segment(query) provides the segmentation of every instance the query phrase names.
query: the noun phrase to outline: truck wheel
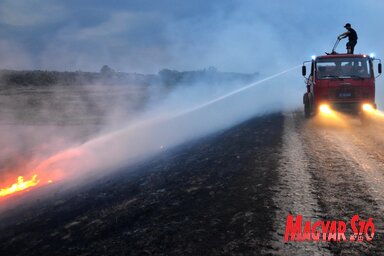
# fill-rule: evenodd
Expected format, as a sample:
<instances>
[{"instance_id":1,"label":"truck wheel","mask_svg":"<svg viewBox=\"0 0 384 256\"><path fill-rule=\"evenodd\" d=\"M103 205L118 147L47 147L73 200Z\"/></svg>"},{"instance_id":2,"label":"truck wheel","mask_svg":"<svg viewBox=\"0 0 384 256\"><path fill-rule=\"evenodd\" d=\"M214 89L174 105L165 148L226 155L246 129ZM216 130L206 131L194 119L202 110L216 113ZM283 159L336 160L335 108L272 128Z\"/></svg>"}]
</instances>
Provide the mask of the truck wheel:
<instances>
[{"instance_id":1,"label":"truck wheel","mask_svg":"<svg viewBox=\"0 0 384 256\"><path fill-rule=\"evenodd\" d=\"M304 110L305 118L308 119L311 117L310 106L308 102L304 104Z\"/></svg>"},{"instance_id":2,"label":"truck wheel","mask_svg":"<svg viewBox=\"0 0 384 256\"><path fill-rule=\"evenodd\" d=\"M303 102L304 104L304 114L306 119L309 119L311 116L311 110L308 97L306 93L304 96Z\"/></svg>"}]
</instances>

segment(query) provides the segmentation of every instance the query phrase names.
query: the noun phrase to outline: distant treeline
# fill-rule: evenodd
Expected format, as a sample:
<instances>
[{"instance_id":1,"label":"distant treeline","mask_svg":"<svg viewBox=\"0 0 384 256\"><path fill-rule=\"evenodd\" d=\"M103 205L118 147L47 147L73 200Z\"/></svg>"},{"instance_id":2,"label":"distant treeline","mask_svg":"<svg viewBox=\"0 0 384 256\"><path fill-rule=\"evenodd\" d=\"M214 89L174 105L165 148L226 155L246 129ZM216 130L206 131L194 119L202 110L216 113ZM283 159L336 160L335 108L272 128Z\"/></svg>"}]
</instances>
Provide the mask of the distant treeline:
<instances>
[{"instance_id":1,"label":"distant treeline","mask_svg":"<svg viewBox=\"0 0 384 256\"><path fill-rule=\"evenodd\" d=\"M0 84L8 86L40 86L63 85L88 85L92 84L121 85L127 84L144 85L163 85L167 86L186 85L200 83L219 84L223 83L244 82L244 83L253 81L258 78L258 73L247 74L243 73L225 72L220 72L216 69L212 67L206 69L195 71L179 71L167 69L163 69L156 75L147 75L135 73L128 73L116 72L107 66L103 66L100 72L84 72L80 71L72 72L44 71L26 71L0 70Z\"/></svg>"},{"instance_id":2,"label":"distant treeline","mask_svg":"<svg viewBox=\"0 0 384 256\"><path fill-rule=\"evenodd\" d=\"M158 76L161 82L166 85L191 84L201 83L218 84L237 82L249 82L253 81L259 77L259 73L250 73L252 74L229 72L219 72L215 67L209 67L211 68L195 71L184 71L182 72L174 70L166 69L161 70L158 74Z\"/></svg>"},{"instance_id":3,"label":"distant treeline","mask_svg":"<svg viewBox=\"0 0 384 256\"><path fill-rule=\"evenodd\" d=\"M63 85L79 85L102 84L113 84L118 85L130 83L141 84L145 85L151 83L155 77L154 75L148 75L124 73L116 72L110 73L84 72L80 71L72 72L44 71L24 71L2 70L0 73L0 82L2 85L13 86L40 86Z\"/></svg>"}]
</instances>

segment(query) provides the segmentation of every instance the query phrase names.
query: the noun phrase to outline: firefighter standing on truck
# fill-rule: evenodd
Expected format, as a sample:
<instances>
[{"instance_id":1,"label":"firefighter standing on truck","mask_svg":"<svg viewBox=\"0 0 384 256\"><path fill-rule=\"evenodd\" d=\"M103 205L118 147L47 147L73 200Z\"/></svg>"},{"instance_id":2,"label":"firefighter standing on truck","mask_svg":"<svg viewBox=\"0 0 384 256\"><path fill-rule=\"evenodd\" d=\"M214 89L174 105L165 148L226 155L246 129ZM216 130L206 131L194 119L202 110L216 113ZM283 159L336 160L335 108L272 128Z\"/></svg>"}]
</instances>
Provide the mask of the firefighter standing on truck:
<instances>
[{"instance_id":1,"label":"firefighter standing on truck","mask_svg":"<svg viewBox=\"0 0 384 256\"><path fill-rule=\"evenodd\" d=\"M353 54L354 52L354 48L357 43L358 36L357 35L356 31L352 28L350 23L348 23L343 27L346 28L348 31L338 36L339 41L340 40L344 38L348 37L348 41L349 40L346 45L347 53L349 54Z\"/></svg>"}]
</instances>

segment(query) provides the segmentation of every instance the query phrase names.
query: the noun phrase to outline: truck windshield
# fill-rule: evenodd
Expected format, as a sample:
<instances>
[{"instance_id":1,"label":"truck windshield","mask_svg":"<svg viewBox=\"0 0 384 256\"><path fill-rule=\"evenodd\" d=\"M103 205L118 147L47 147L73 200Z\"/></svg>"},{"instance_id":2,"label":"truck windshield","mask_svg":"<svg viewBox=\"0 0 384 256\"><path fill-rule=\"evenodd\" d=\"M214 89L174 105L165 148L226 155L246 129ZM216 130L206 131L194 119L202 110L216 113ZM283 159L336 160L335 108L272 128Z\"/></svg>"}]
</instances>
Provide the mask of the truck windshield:
<instances>
[{"instance_id":1,"label":"truck windshield","mask_svg":"<svg viewBox=\"0 0 384 256\"><path fill-rule=\"evenodd\" d=\"M361 57L362 58L330 58L318 59L316 64L317 74L317 78L321 79L334 78L339 78L337 77L344 78L354 77L363 78L369 78L371 75L370 61L369 58L365 58Z\"/></svg>"}]
</instances>

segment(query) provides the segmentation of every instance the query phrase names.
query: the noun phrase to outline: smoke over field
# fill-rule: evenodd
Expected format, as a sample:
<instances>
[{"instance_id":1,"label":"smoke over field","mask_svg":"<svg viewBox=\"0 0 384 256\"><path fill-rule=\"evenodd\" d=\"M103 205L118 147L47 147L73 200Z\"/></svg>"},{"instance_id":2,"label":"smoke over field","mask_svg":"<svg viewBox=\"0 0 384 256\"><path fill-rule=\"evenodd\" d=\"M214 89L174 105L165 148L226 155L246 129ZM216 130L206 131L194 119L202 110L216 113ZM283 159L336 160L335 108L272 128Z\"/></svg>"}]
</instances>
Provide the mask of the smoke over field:
<instances>
[{"instance_id":1,"label":"smoke over field","mask_svg":"<svg viewBox=\"0 0 384 256\"><path fill-rule=\"evenodd\" d=\"M42 74L52 79L47 84L34 84L30 81L25 85L17 84L17 77L25 79L25 74L4 73L3 77L2 94L1 140L6 146L2 148L1 156L2 160L1 177L8 182L3 185L9 185L19 176L31 177L37 173L42 185L47 182L65 180L75 177L98 176L136 162L190 140L228 128L255 115L260 115L284 109L292 109L297 105L296 100L280 92L286 90L290 90L287 78L292 70L262 79L256 75L223 73L210 69L197 72L182 73L174 71L173 75L161 71L158 76L146 76L136 84L123 84L125 77L118 79L118 74L100 77L92 84L83 77L64 82L50 73L41 74L37 82L42 83ZM285 84L279 84L280 91L276 90L276 81L282 81L280 75L285 76ZM131 80L139 78L130 76Z\"/></svg>"}]
</instances>

